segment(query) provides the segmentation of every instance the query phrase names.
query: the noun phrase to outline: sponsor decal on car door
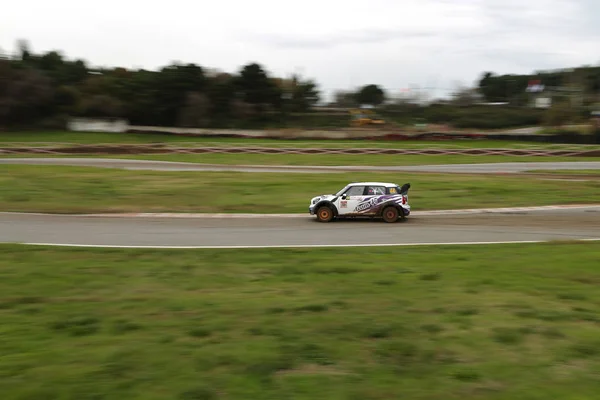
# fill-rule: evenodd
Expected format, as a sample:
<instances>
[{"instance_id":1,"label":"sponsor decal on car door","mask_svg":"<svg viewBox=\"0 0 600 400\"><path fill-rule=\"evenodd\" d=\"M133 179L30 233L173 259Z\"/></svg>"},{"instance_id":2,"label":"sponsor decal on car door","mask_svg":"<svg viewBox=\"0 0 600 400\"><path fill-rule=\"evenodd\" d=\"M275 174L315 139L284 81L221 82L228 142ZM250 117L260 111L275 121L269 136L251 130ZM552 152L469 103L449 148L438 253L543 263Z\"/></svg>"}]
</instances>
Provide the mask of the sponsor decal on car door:
<instances>
[{"instance_id":1,"label":"sponsor decal on car door","mask_svg":"<svg viewBox=\"0 0 600 400\"><path fill-rule=\"evenodd\" d=\"M372 196L368 197L364 197L356 206L354 210L355 213L369 213L378 203L380 196Z\"/></svg>"},{"instance_id":2,"label":"sponsor decal on car door","mask_svg":"<svg viewBox=\"0 0 600 400\"><path fill-rule=\"evenodd\" d=\"M376 213L377 207L381 202L383 197L385 197L385 188L381 186L367 186L367 193L356 206L354 210L354 213L367 215Z\"/></svg>"}]
</instances>

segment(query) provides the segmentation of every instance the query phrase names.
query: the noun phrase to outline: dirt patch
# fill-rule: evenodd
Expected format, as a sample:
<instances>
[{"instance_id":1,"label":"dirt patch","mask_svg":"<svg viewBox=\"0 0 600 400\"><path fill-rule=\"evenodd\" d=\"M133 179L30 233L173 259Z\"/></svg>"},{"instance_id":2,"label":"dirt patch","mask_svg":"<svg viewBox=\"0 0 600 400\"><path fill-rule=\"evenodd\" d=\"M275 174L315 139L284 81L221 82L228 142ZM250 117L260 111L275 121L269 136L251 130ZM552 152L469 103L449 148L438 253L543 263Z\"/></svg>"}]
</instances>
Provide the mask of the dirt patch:
<instances>
[{"instance_id":1,"label":"dirt patch","mask_svg":"<svg viewBox=\"0 0 600 400\"><path fill-rule=\"evenodd\" d=\"M279 371L275 374L278 376L303 375L351 375L351 373L340 370L330 366L323 366L311 364L307 364L290 370Z\"/></svg>"}]
</instances>

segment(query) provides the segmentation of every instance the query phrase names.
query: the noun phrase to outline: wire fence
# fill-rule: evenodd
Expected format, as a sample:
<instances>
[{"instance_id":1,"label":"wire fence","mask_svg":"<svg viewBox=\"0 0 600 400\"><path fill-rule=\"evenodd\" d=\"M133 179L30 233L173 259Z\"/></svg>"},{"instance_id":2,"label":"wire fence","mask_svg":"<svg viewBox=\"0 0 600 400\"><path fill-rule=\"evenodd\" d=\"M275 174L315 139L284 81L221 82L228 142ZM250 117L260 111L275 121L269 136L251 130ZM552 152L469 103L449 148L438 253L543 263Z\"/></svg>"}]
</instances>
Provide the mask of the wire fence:
<instances>
[{"instance_id":1,"label":"wire fence","mask_svg":"<svg viewBox=\"0 0 600 400\"><path fill-rule=\"evenodd\" d=\"M275 141L271 142L267 139L259 142L260 146L252 145L251 141L256 141L256 139L248 141L204 141L187 142L183 141L152 143L121 142L117 143L85 143L63 142L0 142L0 148L23 148L56 147L60 148L82 146L80 147L137 146L147 146L151 148L164 147L200 148L204 147L213 148L220 147L231 148L246 147L289 148L289 142L281 141ZM335 146L328 146L332 141L315 140L299 141L294 140L293 148L331 148L335 149L346 148L368 148L401 149L407 150L414 149L452 149L476 149L487 148L471 141L460 143L448 141L421 143L411 142L407 143L397 142L375 142L363 143L356 141L335 140ZM590 144L542 144L520 143L511 142L508 146L500 148L505 149L544 150L600 150L600 145Z\"/></svg>"},{"instance_id":2,"label":"wire fence","mask_svg":"<svg viewBox=\"0 0 600 400\"><path fill-rule=\"evenodd\" d=\"M420 156L431 155L511 156L529 157L533 156L588 157L600 157L600 147L581 145L576 146L548 147L482 148L459 147L447 148L432 147L414 148L356 147L289 147L224 145L208 146L169 144L82 144L32 143L22 144L12 143L0 148L0 154L5 155L32 154L59 155L117 155L140 154L246 154L271 155L275 154L292 155L416 155Z\"/></svg>"}]
</instances>

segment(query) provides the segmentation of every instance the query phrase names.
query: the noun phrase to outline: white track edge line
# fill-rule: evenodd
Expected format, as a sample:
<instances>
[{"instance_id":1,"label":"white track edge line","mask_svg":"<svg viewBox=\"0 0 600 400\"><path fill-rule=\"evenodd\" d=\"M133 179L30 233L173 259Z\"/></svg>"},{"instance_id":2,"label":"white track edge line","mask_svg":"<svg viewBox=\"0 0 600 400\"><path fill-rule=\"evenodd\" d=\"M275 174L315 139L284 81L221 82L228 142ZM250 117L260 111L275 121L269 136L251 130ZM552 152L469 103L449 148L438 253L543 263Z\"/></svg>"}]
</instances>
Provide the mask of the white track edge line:
<instances>
[{"instance_id":1,"label":"white track edge line","mask_svg":"<svg viewBox=\"0 0 600 400\"><path fill-rule=\"evenodd\" d=\"M234 245L212 246L194 246L158 245L154 246L150 245L103 245L81 244L45 243L11 243L32 246L66 247L87 248L110 248L133 249L259 249L282 248L335 248L364 247L399 247L422 246L435 246L482 245L505 244L526 244L547 243L561 240L552 239L548 240L501 241L475 242L447 242L411 243L407 243L343 244L293 245ZM600 241L600 238L587 238L583 239L565 239L561 241L575 242L582 241Z\"/></svg>"}]
</instances>

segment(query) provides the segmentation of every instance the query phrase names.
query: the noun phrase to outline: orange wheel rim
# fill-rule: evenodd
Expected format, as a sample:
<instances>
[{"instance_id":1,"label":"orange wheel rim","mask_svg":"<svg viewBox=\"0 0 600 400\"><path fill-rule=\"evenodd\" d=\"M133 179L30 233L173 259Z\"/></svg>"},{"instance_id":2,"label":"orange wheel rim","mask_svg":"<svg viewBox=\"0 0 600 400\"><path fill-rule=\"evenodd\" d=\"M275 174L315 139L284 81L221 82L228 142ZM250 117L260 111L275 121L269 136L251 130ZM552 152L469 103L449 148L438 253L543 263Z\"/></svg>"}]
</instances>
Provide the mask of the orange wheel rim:
<instances>
[{"instance_id":1,"label":"orange wheel rim","mask_svg":"<svg viewBox=\"0 0 600 400\"><path fill-rule=\"evenodd\" d=\"M328 216L328 211L326 210L322 210L320 214L321 218L327 218Z\"/></svg>"}]
</instances>

